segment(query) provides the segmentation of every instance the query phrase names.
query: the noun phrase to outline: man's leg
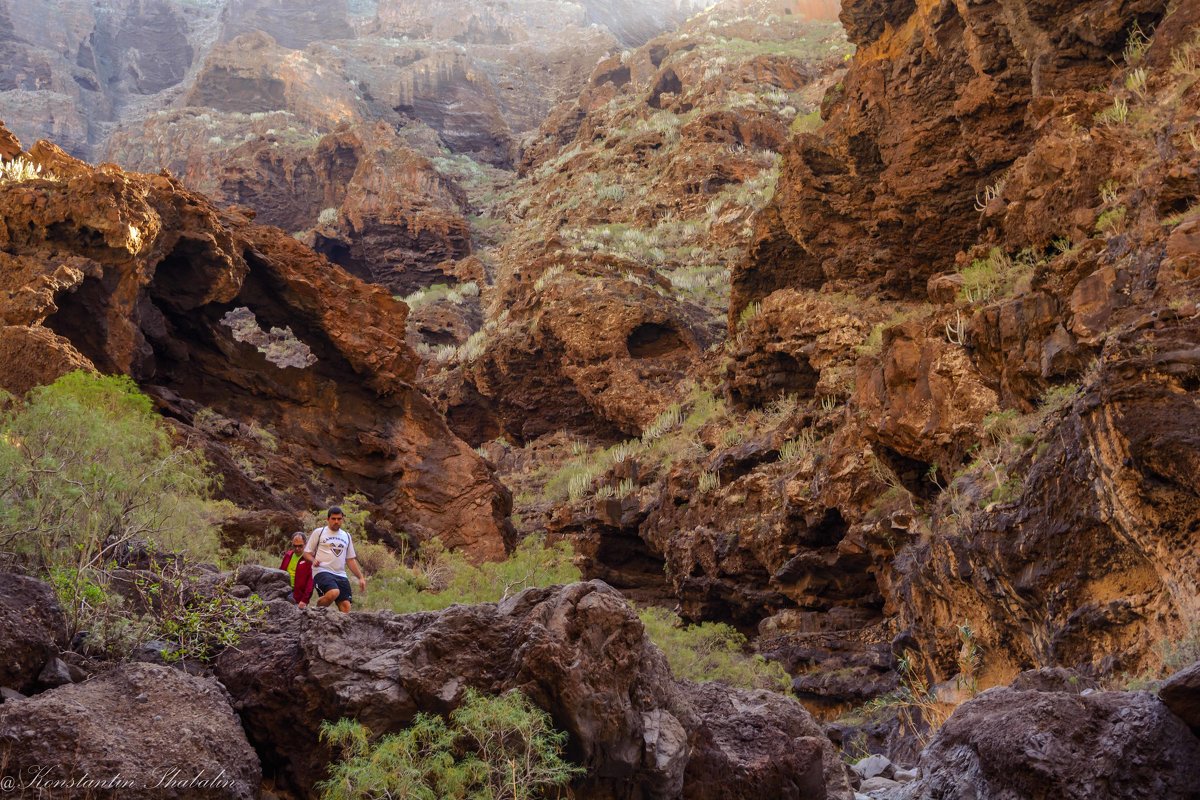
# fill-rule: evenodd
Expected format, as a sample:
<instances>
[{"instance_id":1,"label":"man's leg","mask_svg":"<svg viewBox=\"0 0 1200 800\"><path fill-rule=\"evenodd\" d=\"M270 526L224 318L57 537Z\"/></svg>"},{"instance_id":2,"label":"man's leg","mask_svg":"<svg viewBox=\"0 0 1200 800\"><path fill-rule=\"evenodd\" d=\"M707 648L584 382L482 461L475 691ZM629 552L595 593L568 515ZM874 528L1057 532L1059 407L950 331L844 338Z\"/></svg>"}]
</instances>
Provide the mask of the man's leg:
<instances>
[{"instance_id":1,"label":"man's leg","mask_svg":"<svg viewBox=\"0 0 1200 800\"><path fill-rule=\"evenodd\" d=\"M317 602L318 607L324 608L329 606L335 602L340 594L336 580L329 578L328 573L322 573L315 578L314 582L317 590L321 592Z\"/></svg>"},{"instance_id":2,"label":"man's leg","mask_svg":"<svg viewBox=\"0 0 1200 800\"><path fill-rule=\"evenodd\" d=\"M338 605L339 610L344 613L349 613L351 609L351 601L340 601Z\"/></svg>"},{"instance_id":3,"label":"man's leg","mask_svg":"<svg viewBox=\"0 0 1200 800\"><path fill-rule=\"evenodd\" d=\"M338 605L339 610L344 613L349 613L353 596L351 586L347 578L336 577L338 596L339 600Z\"/></svg>"}]
</instances>

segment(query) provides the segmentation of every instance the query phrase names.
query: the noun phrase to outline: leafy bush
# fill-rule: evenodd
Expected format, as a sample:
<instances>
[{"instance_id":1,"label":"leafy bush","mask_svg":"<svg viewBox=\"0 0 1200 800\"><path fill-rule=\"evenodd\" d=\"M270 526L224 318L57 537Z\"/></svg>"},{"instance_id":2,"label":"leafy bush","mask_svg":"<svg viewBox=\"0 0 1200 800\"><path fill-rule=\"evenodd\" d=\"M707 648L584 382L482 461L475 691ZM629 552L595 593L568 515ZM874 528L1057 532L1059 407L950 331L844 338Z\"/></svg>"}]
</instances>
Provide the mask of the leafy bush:
<instances>
[{"instance_id":1,"label":"leafy bush","mask_svg":"<svg viewBox=\"0 0 1200 800\"><path fill-rule=\"evenodd\" d=\"M100 568L123 545L138 539L160 549L186 552L212 559L217 550L217 537L207 497L214 484L201 454L173 446L169 432L152 410L151 403L127 377L103 377L77 371L32 391L24 404L14 404L0 416L0 548L37 571L46 572L55 567L69 567L85 573Z\"/></svg>"},{"instance_id":2,"label":"leafy bush","mask_svg":"<svg viewBox=\"0 0 1200 800\"><path fill-rule=\"evenodd\" d=\"M747 638L727 624L709 622L685 626L677 615L659 607L649 607L638 610L638 614L650 638L664 653L676 677L697 682L720 681L737 687L770 689L785 692L790 686L790 679L780 664L768 661L759 655L746 655Z\"/></svg>"},{"instance_id":3,"label":"leafy bush","mask_svg":"<svg viewBox=\"0 0 1200 800\"><path fill-rule=\"evenodd\" d=\"M447 551L436 541L426 545L412 567L402 565L371 576L370 591L362 597L361 607L376 610L385 609L400 613L443 609L455 604L497 602L528 588L576 582L582 577L573 560L574 554L569 542L547 547L539 538L529 538L522 543L506 561L471 565L462 554Z\"/></svg>"},{"instance_id":4,"label":"leafy bush","mask_svg":"<svg viewBox=\"0 0 1200 800\"><path fill-rule=\"evenodd\" d=\"M217 520L229 506L207 500L214 483L200 454L173 445L169 431L130 379L74 372L31 392L24 403L12 403L0 417L0 547L12 549L5 555L50 580L66 613L71 633L87 630L86 649L97 656L123 658L137 645L157 636L176 642L175 657L204 659L235 641L259 614L255 602L218 595L215 599L195 592L170 556L153 556L166 550L210 561L218 556ZM121 588L138 600L130 607L117 591L112 578L119 555L128 548L143 548L152 555L151 576Z\"/></svg>"},{"instance_id":5,"label":"leafy bush","mask_svg":"<svg viewBox=\"0 0 1200 800\"><path fill-rule=\"evenodd\" d=\"M370 730L351 719L322 723L321 739L342 749L342 761L332 765L330 778L318 786L323 800L364 800L389 797L419 800L532 800L554 796L583 770L561 758L567 735L554 729L549 716L516 690L494 698L468 688L464 703L450 714L449 723L438 715L418 714L406 730L371 741Z\"/></svg>"}]
</instances>

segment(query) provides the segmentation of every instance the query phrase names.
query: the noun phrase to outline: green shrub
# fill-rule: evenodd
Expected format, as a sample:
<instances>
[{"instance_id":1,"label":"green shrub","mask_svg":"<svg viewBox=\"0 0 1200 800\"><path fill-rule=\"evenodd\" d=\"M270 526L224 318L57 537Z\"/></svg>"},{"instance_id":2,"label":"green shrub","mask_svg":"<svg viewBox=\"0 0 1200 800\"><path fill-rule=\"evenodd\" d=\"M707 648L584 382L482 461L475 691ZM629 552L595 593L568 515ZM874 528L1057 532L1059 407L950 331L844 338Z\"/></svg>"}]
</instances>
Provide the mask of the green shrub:
<instances>
[{"instance_id":1,"label":"green shrub","mask_svg":"<svg viewBox=\"0 0 1200 800\"><path fill-rule=\"evenodd\" d=\"M807 114L798 116L791 122L790 129L792 134L810 133L820 129L824 125L819 109Z\"/></svg>"},{"instance_id":2,"label":"green shrub","mask_svg":"<svg viewBox=\"0 0 1200 800\"><path fill-rule=\"evenodd\" d=\"M1123 206L1105 211L1097 218L1095 229L1098 234L1115 233L1122 227L1127 215L1127 209Z\"/></svg>"},{"instance_id":3,"label":"green shrub","mask_svg":"<svg viewBox=\"0 0 1200 800\"><path fill-rule=\"evenodd\" d=\"M559 796L559 790L585 771L562 759L567 734L554 730L550 717L516 690L494 698L468 688L464 703L450 714L449 723L438 715L418 714L407 729L372 741L370 731L354 720L343 719L336 723L322 723L321 739L342 750L342 760L331 766L329 779L318 785L322 800L374 800L378 798L404 798L412 800L526 800Z\"/></svg>"},{"instance_id":4,"label":"green shrub","mask_svg":"<svg viewBox=\"0 0 1200 800\"><path fill-rule=\"evenodd\" d=\"M266 605L256 594L244 599L228 594L229 581L210 590L213 594L200 594L191 590L184 576L166 576L164 580L144 583L142 588L153 602L155 636L175 645L163 655L168 660L210 661L226 648L236 646L242 635L252 629L266 614Z\"/></svg>"},{"instance_id":5,"label":"green shrub","mask_svg":"<svg viewBox=\"0 0 1200 800\"><path fill-rule=\"evenodd\" d=\"M88 631L86 650L105 657L122 658L135 646L157 636L176 643L175 657L206 659L235 641L258 614L254 602L219 596L213 600L194 592L167 556L151 566L152 576L124 589L140 594L140 601L129 608L113 587L113 571L123 547L144 544L150 552L172 552L211 562L220 557L216 524L231 506L207 500L214 483L200 454L173 445L169 431L130 379L76 372L30 392L24 403L10 403L0 417L0 548L32 572L49 578L66 613L71 633Z\"/></svg>"},{"instance_id":6,"label":"green shrub","mask_svg":"<svg viewBox=\"0 0 1200 800\"><path fill-rule=\"evenodd\" d=\"M978 303L1012 294L1022 279L1027 277L1033 271L1035 258L1032 252L1024 252L1016 258L1012 258L998 248L990 250L988 258L974 260L972 265L962 270L963 285L959 295L970 303Z\"/></svg>"},{"instance_id":7,"label":"green shrub","mask_svg":"<svg viewBox=\"0 0 1200 800\"><path fill-rule=\"evenodd\" d=\"M709 622L685 626L677 615L659 607L648 607L639 610L638 614L650 639L663 651L676 677L697 682L721 681L732 686L786 691L790 686L790 679L780 664L768 661L759 655L746 655L747 638L727 624Z\"/></svg>"},{"instance_id":8,"label":"green shrub","mask_svg":"<svg viewBox=\"0 0 1200 800\"><path fill-rule=\"evenodd\" d=\"M24 404L14 404L0 416L0 549L11 548L16 558L39 572L66 566L83 572L100 567L124 544L138 539L160 549L180 551L211 560L217 553L217 534L207 498L214 484L201 454L173 446L168 430L153 411L150 400L126 377L103 377L77 371L32 391Z\"/></svg>"}]
</instances>

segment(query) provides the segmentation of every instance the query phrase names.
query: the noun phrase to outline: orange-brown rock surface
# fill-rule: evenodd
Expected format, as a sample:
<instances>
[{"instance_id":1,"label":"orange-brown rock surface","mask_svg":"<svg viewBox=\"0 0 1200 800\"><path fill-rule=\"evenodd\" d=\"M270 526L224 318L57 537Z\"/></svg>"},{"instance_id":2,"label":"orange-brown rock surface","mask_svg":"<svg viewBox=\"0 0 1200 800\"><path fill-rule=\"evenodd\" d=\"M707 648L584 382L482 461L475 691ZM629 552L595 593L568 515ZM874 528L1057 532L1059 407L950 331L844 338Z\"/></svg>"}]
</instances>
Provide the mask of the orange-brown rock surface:
<instances>
[{"instance_id":1,"label":"orange-brown rock surface","mask_svg":"<svg viewBox=\"0 0 1200 800\"><path fill-rule=\"evenodd\" d=\"M746 258L734 266L726 346L696 360L685 382L664 400L679 406L616 448L577 440L541 472L503 445L487 447L521 497L522 527L575 541L586 572L656 602L676 602L685 618L727 620L757 634L757 649L785 664L801 697L831 716L916 676L950 697L959 686L1004 684L1023 669L1061 664L1111 681L1162 670L1164 654L1195 629L1198 497L1183 477L1192 471L1197 382L1195 281L1200 260L1200 130L1200 14L1189 5L1100 2L1032 9L1017 18L1001 3L912 5L846 2L842 20L859 48L843 81L825 95L818 131L790 131L775 196L754 218ZM562 143L594 135L588 119L642 69L656 87L666 65L639 51L625 63L603 62L576 111L551 117L525 168L536 178ZM963 674L964 629L982 657ZM587 147L561 155L563 165L587 158ZM671 109L685 91L657 95Z\"/></svg>"},{"instance_id":2,"label":"orange-brown rock surface","mask_svg":"<svg viewBox=\"0 0 1200 800\"><path fill-rule=\"evenodd\" d=\"M608 441L643 431L678 395L679 386L717 340L726 311L727 268L745 246L752 212L766 202L774 188L776 151L836 78L846 43L836 26L778 17L776 5L724 3L694 18L678 32L657 37L638 49L599 61L582 96L558 106L526 145L521 165L522 180L507 191L512 200L494 204L490 212L508 225L494 254L494 285L483 288L484 327L456 352L428 365L423 380L460 432L494 431L524 442L561 429Z\"/></svg>"},{"instance_id":3,"label":"orange-brown rock surface","mask_svg":"<svg viewBox=\"0 0 1200 800\"><path fill-rule=\"evenodd\" d=\"M0 255L8 298L2 307L6 389L19 392L78 366L132 375L177 425L181 437L202 443L226 478L224 492L256 512L274 508L298 513L358 490L368 497L384 532L437 536L481 559L503 556L507 542L509 499L483 462L449 431L439 414L412 385L417 359L404 343L405 308L382 291L356 280L279 230L255 224L242 211L223 212L170 177L125 173L109 165L95 169L42 142L27 155L51 177L3 185Z\"/></svg>"},{"instance_id":4,"label":"orange-brown rock surface","mask_svg":"<svg viewBox=\"0 0 1200 800\"><path fill-rule=\"evenodd\" d=\"M976 241L979 215L975 203L1000 184L1007 169L1030 150L1066 94L1082 95L1108 78L1135 21L1148 29L1161 17L1163 5L1152 0L1072 4L1068 13L1051 3L1025 9L1012 18L1002 3L957 4L847 0L841 13L849 35L859 47L854 67L836 95L828 97L821 131L798 138L788 152L772 212L758 220L753 254L734 276L733 311L784 286L813 288L869 284L895 297L920 296L930 275L953 265L955 254ZM1058 235L1070 229L1064 219Z\"/></svg>"}]
</instances>

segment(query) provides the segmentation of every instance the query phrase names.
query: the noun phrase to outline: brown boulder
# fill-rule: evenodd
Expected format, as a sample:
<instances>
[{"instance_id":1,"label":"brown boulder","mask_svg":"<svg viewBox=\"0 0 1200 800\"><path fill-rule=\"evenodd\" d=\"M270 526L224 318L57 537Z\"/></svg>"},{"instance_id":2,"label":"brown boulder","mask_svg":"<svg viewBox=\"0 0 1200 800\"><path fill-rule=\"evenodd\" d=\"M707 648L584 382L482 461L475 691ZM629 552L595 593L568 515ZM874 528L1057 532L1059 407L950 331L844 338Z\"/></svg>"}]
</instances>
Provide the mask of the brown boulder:
<instances>
[{"instance_id":1,"label":"brown boulder","mask_svg":"<svg viewBox=\"0 0 1200 800\"><path fill-rule=\"evenodd\" d=\"M1200 797L1200 741L1153 695L1146 693L1102 692L1088 694L1030 691L1003 688L989 690L956 709L921 756L922 779L894 797L1054 797L1066 800L1152 800Z\"/></svg>"},{"instance_id":2,"label":"brown boulder","mask_svg":"<svg viewBox=\"0 0 1200 800\"><path fill-rule=\"evenodd\" d=\"M21 575L9 573L0 584L0 641L4 642L0 656L0 686L27 693L37 688L38 676L45 665L67 646L66 622L53 589L44 582Z\"/></svg>"},{"instance_id":3,"label":"brown boulder","mask_svg":"<svg viewBox=\"0 0 1200 800\"><path fill-rule=\"evenodd\" d=\"M217 674L233 695L248 732L268 767L298 791L307 792L331 756L316 740L319 720L353 716L378 734L402 729L418 712L447 713L459 703L467 686L490 694L518 688L551 714L556 726L569 734L568 756L589 770L575 787L579 798L741 798L760 791L763 796L849 798L844 771L819 729L798 703L771 693L739 691L715 684L699 686L672 680L663 654L646 639L641 622L619 594L600 581L546 589L531 589L495 605L456 606L439 613L334 615L302 612L276 603L266 628L218 658Z\"/></svg>"},{"instance_id":4,"label":"brown boulder","mask_svg":"<svg viewBox=\"0 0 1200 800\"><path fill-rule=\"evenodd\" d=\"M17 158L22 152L20 143L16 137L8 130L0 126L0 159L7 160Z\"/></svg>"},{"instance_id":5,"label":"brown boulder","mask_svg":"<svg viewBox=\"0 0 1200 800\"><path fill-rule=\"evenodd\" d=\"M982 437L982 422L987 415L997 410L997 396L984 382L964 348L948 342L943 332L935 328L932 336L923 322L910 322L886 330L883 335L883 352L879 365L872 365L860 378L854 400L855 407L862 412L867 437L907 458L926 463L957 464L965 450Z\"/></svg>"},{"instance_id":6,"label":"brown boulder","mask_svg":"<svg viewBox=\"0 0 1200 800\"><path fill-rule=\"evenodd\" d=\"M815 293L789 289L773 293L762 301L757 314L740 324L732 341L733 359L727 371L727 394L734 403L742 407L759 408L780 397L794 395L804 400L816 397L846 397L852 389L856 351L868 337L872 322L884 316L884 312L867 304L844 304Z\"/></svg>"},{"instance_id":7,"label":"brown boulder","mask_svg":"<svg viewBox=\"0 0 1200 800\"><path fill-rule=\"evenodd\" d=\"M83 683L59 687L32 698L0 704L0 759L6 779L13 777L36 795L70 798L196 798L250 800L259 796L261 777L259 762L229 704L229 696L216 681L191 676L172 668L147 664L124 664Z\"/></svg>"},{"instance_id":8,"label":"brown boulder","mask_svg":"<svg viewBox=\"0 0 1200 800\"><path fill-rule=\"evenodd\" d=\"M582 256L566 250L551 250L528 265L526 275L515 275L508 288L514 298L503 317L484 327L486 350L468 368L474 387L493 402L506 432L524 441L562 428L612 439L625 433L638 434L673 401L679 384L697 358L712 342L715 332L706 313L695 304L669 296L664 278L635 263L603 255Z\"/></svg>"}]
</instances>

